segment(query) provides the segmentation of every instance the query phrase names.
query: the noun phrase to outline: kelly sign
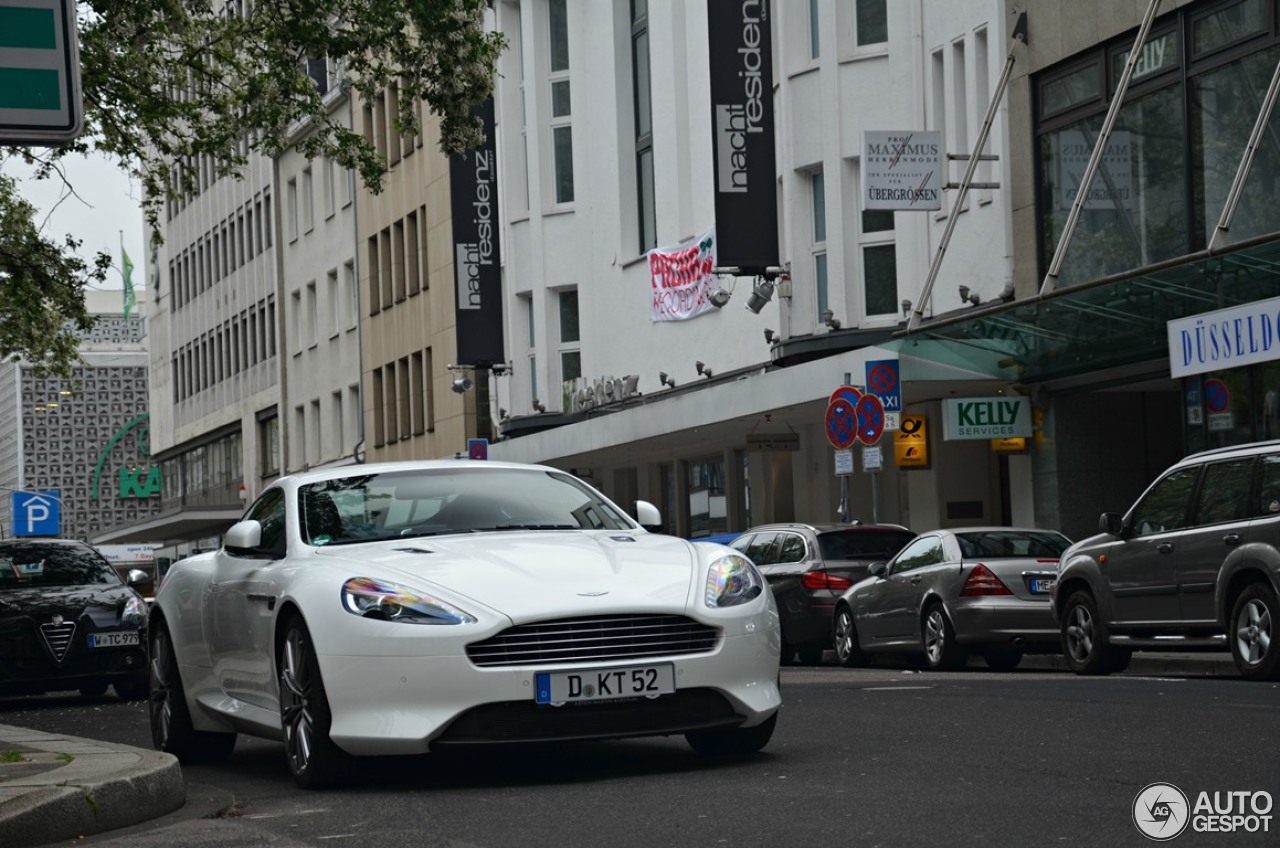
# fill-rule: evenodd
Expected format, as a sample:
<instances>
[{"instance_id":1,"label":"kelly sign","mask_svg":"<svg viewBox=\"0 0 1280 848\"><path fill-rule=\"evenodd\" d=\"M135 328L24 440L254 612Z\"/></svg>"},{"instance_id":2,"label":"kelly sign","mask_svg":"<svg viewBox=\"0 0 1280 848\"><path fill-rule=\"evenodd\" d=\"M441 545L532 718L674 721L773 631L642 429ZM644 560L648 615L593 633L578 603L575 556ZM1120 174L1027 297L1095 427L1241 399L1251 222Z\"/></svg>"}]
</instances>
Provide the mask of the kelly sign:
<instances>
[{"instance_id":1,"label":"kelly sign","mask_svg":"<svg viewBox=\"0 0 1280 848\"><path fill-rule=\"evenodd\" d=\"M1008 438L1032 436L1031 406L1029 397L996 397L992 398L977 398L947 399L944 403L944 439L951 440Z\"/></svg>"}]
</instances>

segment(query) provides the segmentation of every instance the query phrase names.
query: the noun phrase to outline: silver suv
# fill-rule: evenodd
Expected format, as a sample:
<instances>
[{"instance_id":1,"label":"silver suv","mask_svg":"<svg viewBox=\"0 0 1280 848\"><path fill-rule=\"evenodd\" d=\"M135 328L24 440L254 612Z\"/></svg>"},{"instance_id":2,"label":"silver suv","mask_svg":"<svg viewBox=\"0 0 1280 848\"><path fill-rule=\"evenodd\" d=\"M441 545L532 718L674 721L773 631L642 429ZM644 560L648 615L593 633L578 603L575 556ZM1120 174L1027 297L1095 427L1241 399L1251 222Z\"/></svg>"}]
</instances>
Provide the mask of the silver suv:
<instances>
[{"instance_id":1,"label":"silver suv","mask_svg":"<svg viewBox=\"0 0 1280 848\"><path fill-rule=\"evenodd\" d=\"M1280 637L1280 559L1280 440L1201 452L1187 457L1164 472L1123 516L1104 512L1099 523L1100 534L1072 545L1062 556L1052 595L1053 610L1060 625L1065 662L1078 674L1105 674L1125 669L1134 650L1222 651L1229 648L1243 678L1268 681L1280 677Z\"/></svg>"}]
</instances>

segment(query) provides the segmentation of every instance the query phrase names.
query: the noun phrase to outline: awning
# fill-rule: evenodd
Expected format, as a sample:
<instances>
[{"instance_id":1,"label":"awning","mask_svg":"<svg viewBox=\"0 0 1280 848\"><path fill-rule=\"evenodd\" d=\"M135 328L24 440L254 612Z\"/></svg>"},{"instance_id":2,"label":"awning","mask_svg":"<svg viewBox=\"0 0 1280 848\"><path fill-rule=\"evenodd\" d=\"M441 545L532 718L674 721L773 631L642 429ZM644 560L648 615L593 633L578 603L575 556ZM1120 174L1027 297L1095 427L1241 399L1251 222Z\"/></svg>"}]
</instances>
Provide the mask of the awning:
<instances>
[{"instance_id":1,"label":"awning","mask_svg":"<svg viewBox=\"0 0 1280 848\"><path fill-rule=\"evenodd\" d=\"M1274 233L1226 251L1196 253L1140 269L1040 295L950 313L921 323L914 331L900 330L886 347L1019 383L1041 383L1168 357L1167 321L1280 295L1280 234Z\"/></svg>"},{"instance_id":2,"label":"awning","mask_svg":"<svg viewBox=\"0 0 1280 848\"><path fill-rule=\"evenodd\" d=\"M189 507L173 512L152 517L132 524L115 527L92 536L89 540L91 544L152 543L161 545L193 541L220 535L241 518L244 512L244 505L219 507L215 506Z\"/></svg>"}]
</instances>

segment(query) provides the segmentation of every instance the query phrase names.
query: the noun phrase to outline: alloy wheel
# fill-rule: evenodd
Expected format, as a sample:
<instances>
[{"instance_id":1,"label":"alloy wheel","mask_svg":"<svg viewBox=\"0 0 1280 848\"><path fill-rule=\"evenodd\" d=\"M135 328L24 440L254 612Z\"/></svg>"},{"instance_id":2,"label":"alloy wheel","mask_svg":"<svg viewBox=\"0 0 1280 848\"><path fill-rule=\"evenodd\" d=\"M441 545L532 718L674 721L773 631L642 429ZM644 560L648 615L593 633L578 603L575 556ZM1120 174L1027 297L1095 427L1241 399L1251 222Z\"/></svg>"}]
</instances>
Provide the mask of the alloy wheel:
<instances>
[{"instance_id":1,"label":"alloy wheel","mask_svg":"<svg viewBox=\"0 0 1280 848\"><path fill-rule=\"evenodd\" d=\"M946 628L941 608L934 608L927 615L925 621L924 646L930 664L934 666L940 664L943 653L946 648Z\"/></svg>"},{"instance_id":2,"label":"alloy wheel","mask_svg":"<svg viewBox=\"0 0 1280 848\"><path fill-rule=\"evenodd\" d=\"M157 749L166 751L168 743L172 736L173 708L172 704L173 692L169 675L170 669L173 665L172 648L167 632L161 629L153 638L149 671L150 685L149 710L154 742Z\"/></svg>"},{"instance_id":3,"label":"alloy wheel","mask_svg":"<svg viewBox=\"0 0 1280 848\"><path fill-rule=\"evenodd\" d=\"M1236 623L1235 633L1239 656L1250 665L1262 662L1270 647L1272 625L1270 611L1262 600L1255 598L1248 601L1240 610Z\"/></svg>"},{"instance_id":4,"label":"alloy wheel","mask_svg":"<svg viewBox=\"0 0 1280 848\"><path fill-rule=\"evenodd\" d=\"M1093 650L1094 632L1094 625L1091 613L1083 604L1076 604L1069 611L1066 632L1067 647L1073 659L1080 663L1088 659Z\"/></svg>"},{"instance_id":5,"label":"alloy wheel","mask_svg":"<svg viewBox=\"0 0 1280 848\"><path fill-rule=\"evenodd\" d=\"M310 648L304 633L296 628L289 632L284 646L281 677L282 719L286 750L293 772L297 774L305 772L310 765L314 743L314 724L311 708L311 682L307 670L308 656Z\"/></svg>"}]
</instances>

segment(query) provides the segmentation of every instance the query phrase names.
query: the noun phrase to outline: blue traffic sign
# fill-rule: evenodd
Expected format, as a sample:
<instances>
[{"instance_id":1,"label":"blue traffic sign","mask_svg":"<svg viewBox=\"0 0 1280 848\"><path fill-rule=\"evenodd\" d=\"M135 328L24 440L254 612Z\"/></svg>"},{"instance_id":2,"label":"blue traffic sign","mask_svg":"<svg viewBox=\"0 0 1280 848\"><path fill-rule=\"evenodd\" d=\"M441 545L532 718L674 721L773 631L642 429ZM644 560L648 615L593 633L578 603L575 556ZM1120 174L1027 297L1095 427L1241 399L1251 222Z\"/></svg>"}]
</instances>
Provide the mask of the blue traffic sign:
<instances>
[{"instance_id":1,"label":"blue traffic sign","mask_svg":"<svg viewBox=\"0 0 1280 848\"><path fill-rule=\"evenodd\" d=\"M487 460L489 443L487 439L480 438L468 439L468 457L472 460Z\"/></svg>"},{"instance_id":2,"label":"blue traffic sign","mask_svg":"<svg viewBox=\"0 0 1280 848\"><path fill-rule=\"evenodd\" d=\"M866 364L866 392L878 397L885 412L895 413L902 411L901 389L899 363L898 359L869 361Z\"/></svg>"},{"instance_id":3,"label":"blue traffic sign","mask_svg":"<svg viewBox=\"0 0 1280 848\"><path fill-rule=\"evenodd\" d=\"M58 490L39 492L14 492L11 496L12 532L15 537L44 536L56 537L61 535L60 520L60 499Z\"/></svg>"}]
</instances>

